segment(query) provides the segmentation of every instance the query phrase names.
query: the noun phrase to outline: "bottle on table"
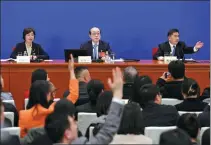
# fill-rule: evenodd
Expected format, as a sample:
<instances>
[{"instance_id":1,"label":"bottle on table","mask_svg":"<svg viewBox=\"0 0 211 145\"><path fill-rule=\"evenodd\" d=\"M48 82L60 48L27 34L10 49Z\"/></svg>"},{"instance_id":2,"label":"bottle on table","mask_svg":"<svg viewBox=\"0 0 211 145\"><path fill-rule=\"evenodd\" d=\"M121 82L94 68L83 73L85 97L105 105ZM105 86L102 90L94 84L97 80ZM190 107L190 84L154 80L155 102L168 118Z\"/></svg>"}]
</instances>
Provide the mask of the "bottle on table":
<instances>
[{"instance_id":1,"label":"bottle on table","mask_svg":"<svg viewBox=\"0 0 211 145\"><path fill-rule=\"evenodd\" d=\"M27 56L27 52L25 50L24 52L24 56Z\"/></svg>"}]
</instances>

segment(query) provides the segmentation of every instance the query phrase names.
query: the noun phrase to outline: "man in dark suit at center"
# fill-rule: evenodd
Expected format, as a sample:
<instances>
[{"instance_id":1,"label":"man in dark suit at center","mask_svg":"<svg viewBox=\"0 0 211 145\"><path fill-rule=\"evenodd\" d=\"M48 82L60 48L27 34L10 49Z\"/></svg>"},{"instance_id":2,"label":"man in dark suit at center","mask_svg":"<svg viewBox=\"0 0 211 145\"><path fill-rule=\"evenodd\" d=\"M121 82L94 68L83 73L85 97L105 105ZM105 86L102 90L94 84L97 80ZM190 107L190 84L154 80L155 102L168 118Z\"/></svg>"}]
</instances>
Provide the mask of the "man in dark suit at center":
<instances>
[{"instance_id":1,"label":"man in dark suit at center","mask_svg":"<svg viewBox=\"0 0 211 145\"><path fill-rule=\"evenodd\" d=\"M100 52L104 52L105 54L107 51L109 55L111 52L110 46L107 42L100 40L101 38L101 30L99 28L95 27L94 27L89 30L89 37L92 39L88 41L81 45L80 49L86 49L88 54L88 56L92 56L92 59L97 60L102 58L103 57L101 53L100 55Z\"/></svg>"},{"instance_id":2,"label":"man in dark suit at center","mask_svg":"<svg viewBox=\"0 0 211 145\"><path fill-rule=\"evenodd\" d=\"M196 43L194 47L187 47L185 43L181 41L179 41L179 30L177 29L170 29L167 35L169 40L161 44L159 44L159 48L155 55L154 54L153 59L158 60L163 60L165 55L170 55L175 56L179 59L183 59L184 58L184 54L191 54L196 52L201 48L203 47L203 42L199 41Z\"/></svg>"}]
</instances>

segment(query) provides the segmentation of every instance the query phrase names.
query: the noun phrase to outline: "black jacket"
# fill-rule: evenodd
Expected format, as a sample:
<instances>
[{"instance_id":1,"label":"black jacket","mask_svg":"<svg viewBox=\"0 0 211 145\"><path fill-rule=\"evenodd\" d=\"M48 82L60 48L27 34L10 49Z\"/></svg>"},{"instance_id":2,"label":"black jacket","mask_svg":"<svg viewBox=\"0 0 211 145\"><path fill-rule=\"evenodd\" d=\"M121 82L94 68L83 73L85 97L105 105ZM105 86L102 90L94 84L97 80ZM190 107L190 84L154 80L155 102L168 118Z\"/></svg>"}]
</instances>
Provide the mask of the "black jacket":
<instances>
[{"instance_id":1,"label":"black jacket","mask_svg":"<svg viewBox=\"0 0 211 145\"><path fill-rule=\"evenodd\" d=\"M176 56L178 56L176 57L180 59L184 58L184 54L189 54L194 53L193 47L187 47L185 43L181 41L180 40L176 46L175 55ZM157 57L162 56L164 56L165 53L169 53L170 55L171 49L169 42L170 41L167 41L163 43L158 46L159 47L157 53L153 56L153 60L154 58L156 61Z\"/></svg>"},{"instance_id":2,"label":"black jacket","mask_svg":"<svg viewBox=\"0 0 211 145\"><path fill-rule=\"evenodd\" d=\"M203 111L204 109L208 104L204 102L203 102L198 98L188 98L186 99L182 102L179 104L175 105L176 109L179 111L191 111L189 112L193 111L194 112L199 111Z\"/></svg>"},{"instance_id":3,"label":"black jacket","mask_svg":"<svg viewBox=\"0 0 211 145\"><path fill-rule=\"evenodd\" d=\"M145 127L152 126L175 126L177 122L179 115L175 107L174 106L166 105L161 105L157 104L150 102L152 103L145 104L145 106L142 111L144 122Z\"/></svg>"},{"instance_id":4,"label":"black jacket","mask_svg":"<svg viewBox=\"0 0 211 145\"><path fill-rule=\"evenodd\" d=\"M17 127L18 127L18 125L19 115L17 110L15 106L9 103L3 102L5 112L13 112L14 114L14 126Z\"/></svg>"},{"instance_id":5,"label":"black jacket","mask_svg":"<svg viewBox=\"0 0 211 145\"><path fill-rule=\"evenodd\" d=\"M33 55L34 52L35 54L36 55L38 59L49 59L49 55L44 51L40 44L34 43L33 41L32 46L32 50L30 55ZM25 50L27 53L26 45L25 47L25 42L21 42L23 43L18 43L12 53L10 57L11 58L16 59L16 56L19 54L17 53L21 52L23 56Z\"/></svg>"},{"instance_id":6,"label":"black jacket","mask_svg":"<svg viewBox=\"0 0 211 145\"><path fill-rule=\"evenodd\" d=\"M210 105L209 105L204 109L203 113L199 114L198 118L200 122L201 127L210 127Z\"/></svg>"},{"instance_id":7,"label":"black jacket","mask_svg":"<svg viewBox=\"0 0 211 145\"><path fill-rule=\"evenodd\" d=\"M92 105L91 102L89 102L87 103L79 106L78 105L76 109L77 111L78 112L83 112L92 113L96 113L96 105Z\"/></svg>"},{"instance_id":8,"label":"black jacket","mask_svg":"<svg viewBox=\"0 0 211 145\"><path fill-rule=\"evenodd\" d=\"M88 56L92 56L93 58L92 54L93 56L93 49L92 42L90 39L90 41L83 43L80 47L80 49L86 49L87 51ZM109 55L111 52L110 45L106 42L101 40L99 42L98 52L104 52L108 51Z\"/></svg>"}]
</instances>

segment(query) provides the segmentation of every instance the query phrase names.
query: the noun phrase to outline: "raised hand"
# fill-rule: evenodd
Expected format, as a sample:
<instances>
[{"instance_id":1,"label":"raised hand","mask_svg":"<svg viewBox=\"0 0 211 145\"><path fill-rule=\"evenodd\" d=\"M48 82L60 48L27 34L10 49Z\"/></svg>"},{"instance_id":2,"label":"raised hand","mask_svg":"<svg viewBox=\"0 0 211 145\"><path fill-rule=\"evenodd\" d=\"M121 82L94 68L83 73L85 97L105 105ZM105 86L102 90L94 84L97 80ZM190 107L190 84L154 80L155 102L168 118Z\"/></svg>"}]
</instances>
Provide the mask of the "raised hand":
<instances>
[{"instance_id":1,"label":"raised hand","mask_svg":"<svg viewBox=\"0 0 211 145\"><path fill-rule=\"evenodd\" d=\"M200 41L198 41L195 45L194 47L197 49L199 49L203 47L204 43Z\"/></svg>"},{"instance_id":2,"label":"raised hand","mask_svg":"<svg viewBox=\"0 0 211 145\"><path fill-rule=\"evenodd\" d=\"M73 54L70 55L71 59L69 61L68 66L68 70L69 68L71 78L69 79L75 79L76 77L75 78L74 67L74 59L72 55Z\"/></svg>"},{"instance_id":3,"label":"raised hand","mask_svg":"<svg viewBox=\"0 0 211 145\"><path fill-rule=\"evenodd\" d=\"M111 89L113 92L113 97L115 97L121 99L122 99L123 95L123 80L122 73L120 69L121 68L116 67L118 68L113 69L112 71L113 83L110 77L108 80L108 84Z\"/></svg>"}]
</instances>

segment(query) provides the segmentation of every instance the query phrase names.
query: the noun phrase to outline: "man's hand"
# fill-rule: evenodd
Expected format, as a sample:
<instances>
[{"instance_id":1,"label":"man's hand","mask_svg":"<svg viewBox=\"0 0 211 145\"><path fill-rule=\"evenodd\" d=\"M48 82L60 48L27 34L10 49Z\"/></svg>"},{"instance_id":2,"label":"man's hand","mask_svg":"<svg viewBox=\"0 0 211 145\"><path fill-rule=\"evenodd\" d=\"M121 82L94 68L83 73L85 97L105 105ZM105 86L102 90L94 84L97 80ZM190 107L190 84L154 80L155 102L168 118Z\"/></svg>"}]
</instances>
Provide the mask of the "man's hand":
<instances>
[{"instance_id":1,"label":"man's hand","mask_svg":"<svg viewBox=\"0 0 211 145\"><path fill-rule=\"evenodd\" d=\"M70 72L71 79L75 79L74 66L74 59L72 55L73 54L70 55L71 59L69 60L68 67L68 68Z\"/></svg>"},{"instance_id":2,"label":"man's hand","mask_svg":"<svg viewBox=\"0 0 211 145\"><path fill-rule=\"evenodd\" d=\"M172 80L171 74L167 72L164 72L162 76L160 78L166 81L167 82ZM166 76L167 76L167 77L166 78Z\"/></svg>"},{"instance_id":3,"label":"man's hand","mask_svg":"<svg viewBox=\"0 0 211 145\"><path fill-rule=\"evenodd\" d=\"M122 99L123 95L123 80L122 73L120 69L121 68L116 67L118 68L116 68L112 70L113 82L112 82L110 77L108 80L108 84L111 89L113 92L113 97L115 97L119 99Z\"/></svg>"},{"instance_id":4,"label":"man's hand","mask_svg":"<svg viewBox=\"0 0 211 145\"><path fill-rule=\"evenodd\" d=\"M199 49L203 47L204 43L200 41L198 41L195 45L194 47L197 49Z\"/></svg>"}]
</instances>

